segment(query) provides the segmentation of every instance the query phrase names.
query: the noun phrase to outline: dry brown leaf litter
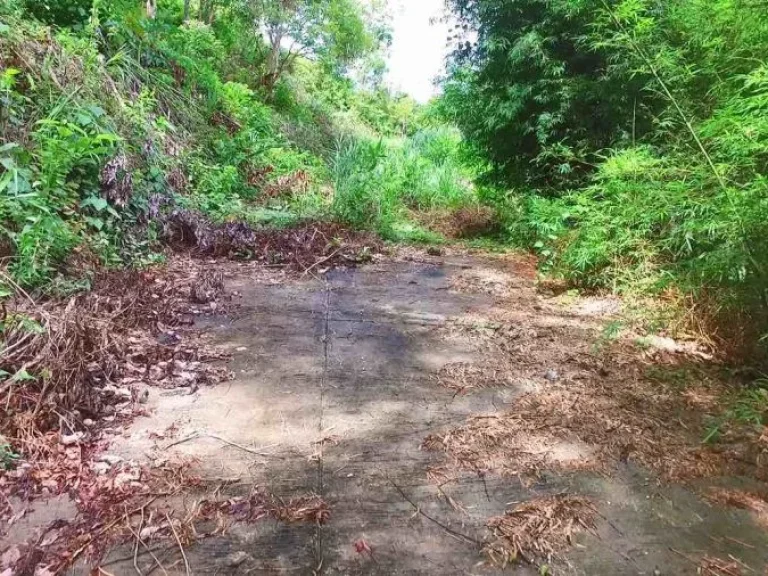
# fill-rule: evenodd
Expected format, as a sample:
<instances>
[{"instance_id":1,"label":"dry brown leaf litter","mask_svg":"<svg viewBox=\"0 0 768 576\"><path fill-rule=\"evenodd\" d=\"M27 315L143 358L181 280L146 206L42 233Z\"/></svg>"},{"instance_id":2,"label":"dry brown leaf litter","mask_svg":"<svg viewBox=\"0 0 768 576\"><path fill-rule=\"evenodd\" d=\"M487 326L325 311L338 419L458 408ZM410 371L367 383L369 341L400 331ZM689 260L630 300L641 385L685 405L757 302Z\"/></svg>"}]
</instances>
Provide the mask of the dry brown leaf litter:
<instances>
[{"instance_id":1,"label":"dry brown leaf litter","mask_svg":"<svg viewBox=\"0 0 768 576\"><path fill-rule=\"evenodd\" d=\"M573 543L573 537L582 532L594 532L597 512L593 504L586 498L564 495L547 496L522 503L507 511L504 515L492 519L487 523L494 536L494 540L485 546L485 550L494 562L503 566L519 560L534 564L551 562Z\"/></svg>"},{"instance_id":2,"label":"dry brown leaf litter","mask_svg":"<svg viewBox=\"0 0 768 576\"><path fill-rule=\"evenodd\" d=\"M0 562L0 569L14 575L38 574L47 571L53 574L62 573L75 562L82 560L95 570L116 545L141 545L141 557L146 555L145 549L160 547L178 557L178 545L188 546L200 539L226 534L235 524L257 522L265 518L291 523L325 523L331 514L325 501L313 494L283 500L256 486L248 495L223 498L220 494L223 483L215 486L191 474L191 462L173 463L165 462L151 467L125 463L115 467L106 475L94 476L92 480L72 488L79 513L74 521L57 520L45 527L27 543L4 550ZM147 568L153 567L151 559Z\"/></svg>"},{"instance_id":3,"label":"dry brown leaf litter","mask_svg":"<svg viewBox=\"0 0 768 576\"><path fill-rule=\"evenodd\" d=\"M441 434L429 436L423 444L426 449L443 450L461 467L478 471L492 471L524 477L536 476L545 469L575 470L584 469L608 471L621 462L634 461L654 471L667 481L683 481L695 478L721 475L724 471L735 471L742 463L727 452L701 443L704 426L701 415L687 410L683 397L676 391L657 387L649 383L627 379L623 381L591 381L550 384L542 391L523 395L505 412L495 415L471 418L465 425Z\"/></svg>"},{"instance_id":4,"label":"dry brown leaf litter","mask_svg":"<svg viewBox=\"0 0 768 576\"><path fill-rule=\"evenodd\" d=\"M759 476L768 474L753 430L733 431L717 445L702 444L708 425L726 409L734 387L718 377L716 370L697 369L698 361L674 353L654 352L652 356L628 342L601 341L601 332L583 320L555 313L518 310L513 306L454 319L443 328L443 337L473 343L481 358L473 364L447 364L435 376L436 383L461 395L490 387L505 387L516 398L494 415L475 417L462 426L427 438L423 448L446 452L454 466L479 472L493 471L530 479L545 470L590 470L608 472L621 462L636 462L652 470L668 482L743 472Z\"/></svg>"},{"instance_id":5,"label":"dry brown leaf litter","mask_svg":"<svg viewBox=\"0 0 768 576\"><path fill-rule=\"evenodd\" d=\"M5 409L0 421L0 441L22 456L8 471L0 473L0 528L7 531L26 509L13 508L11 495L27 500L61 494L76 494L79 514L76 521L49 526L39 538L22 549L4 550L1 568L15 574L56 573L82 555L97 560L109 546L134 534L128 522L126 530L118 530L120 505L131 507L154 486L163 469L138 467L130 463L106 463L99 460L111 434L115 434L136 415L143 413L149 387L196 389L231 377L220 361L228 357L190 327L196 315L228 312L233 307L224 291L222 267L218 262L174 258L168 267L140 272L98 273L91 292L63 300L34 299L21 290L9 309L2 308L2 342L0 346L0 401ZM287 272L269 274L268 282L279 282L290 274L319 274L334 266L349 266L368 260L381 246L371 235L353 233L335 224L309 224L285 231L254 231L242 225L213 226L206 221L180 217L176 221L166 220L167 241L194 247L198 253L242 258L254 264L230 264L234 267L270 264ZM327 505L314 494L283 501L258 491L248 498L230 500L227 505L211 504L217 515L250 521L266 515L285 522L325 522L329 513ZM207 519L205 506L165 526L164 534L187 542L200 535L191 519ZM176 478L174 490L168 489L167 494L189 491L197 485L189 479ZM121 512L132 520L137 513L149 511L148 505ZM253 269L259 282L268 268ZM77 268L91 268L93 263L86 262ZM94 533L99 535L98 542L88 540Z\"/></svg>"},{"instance_id":6,"label":"dry brown leaf litter","mask_svg":"<svg viewBox=\"0 0 768 576\"><path fill-rule=\"evenodd\" d=\"M382 243L373 234L353 231L339 224L314 222L287 229L256 229L243 222L212 223L200 213L177 208L159 217L162 226L164 239L171 247L190 248L200 255L258 261L264 264L288 267L301 272L317 271L336 266L350 266L369 261L372 255L382 250Z\"/></svg>"},{"instance_id":7,"label":"dry brown leaf litter","mask_svg":"<svg viewBox=\"0 0 768 576\"><path fill-rule=\"evenodd\" d=\"M708 491L705 495L711 502L730 506L751 512L761 526L768 529L768 492L761 493L756 491L741 490L721 488L715 488Z\"/></svg>"},{"instance_id":8,"label":"dry brown leaf litter","mask_svg":"<svg viewBox=\"0 0 768 576\"><path fill-rule=\"evenodd\" d=\"M27 496L58 494L73 481L70 470L74 467L82 468L88 455L95 450L104 429L119 427L142 411L149 387L193 387L220 382L229 377L229 370L215 363L226 358L223 353L210 346L189 325L192 317L191 288L207 274L192 263L171 269L105 274L96 278L93 291L63 301L53 300L34 303L27 297L17 300L14 307L4 312L5 329L0 354L0 367L7 375L0 385L0 402L4 409L0 421L0 433L9 447L23 457L14 469L0 475L0 491Z\"/></svg>"},{"instance_id":9,"label":"dry brown leaf litter","mask_svg":"<svg viewBox=\"0 0 768 576\"><path fill-rule=\"evenodd\" d=\"M698 568L698 573L707 576L743 576L749 573L756 573L753 569L734 557L731 557L727 560L709 556L704 556L700 562Z\"/></svg>"},{"instance_id":10,"label":"dry brown leaf litter","mask_svg":"<svg viewBox=\"0 0 768 576\"><path fill-rule=\"evenodd\" d=\"M500 387L513 385L514 381L504 369L498 366L486 366L463 362L447 364L438 371L435 377L439 385L454 391L457 395L466 393L471 390L481 388Z\"/></svg>"}]
</instances>

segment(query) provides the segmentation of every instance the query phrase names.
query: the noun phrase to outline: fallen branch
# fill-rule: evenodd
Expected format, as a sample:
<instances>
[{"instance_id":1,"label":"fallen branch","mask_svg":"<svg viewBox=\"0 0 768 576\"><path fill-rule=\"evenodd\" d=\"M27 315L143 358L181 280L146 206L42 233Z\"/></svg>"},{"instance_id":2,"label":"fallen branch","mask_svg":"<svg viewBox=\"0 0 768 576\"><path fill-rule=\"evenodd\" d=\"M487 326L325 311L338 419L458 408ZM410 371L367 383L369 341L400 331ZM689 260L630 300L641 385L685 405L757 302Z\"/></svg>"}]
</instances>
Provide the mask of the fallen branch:
<instances>
[{"instance_id":1,"label":"fallen branch","mask_svg":"<svg viewBox=\"0 0 768 576\"><path fill-rule=\"evenodd\" d=\"M228 445L258 456L271 456L272 454L255 450L229 440L220 436L213 434L196 432L188 436L165 446L161 449L164 451L172 447L197 439L206 437L214 439ZM274 444L263 447L258 450L264 450L278 446L278 444Z\"/></svg>"},{"instance_id":2,"label":"fallen branch","mask_svg":"<svg viewBox=\"0 0 768 576\"><path fill-rule=\"evenodd\" d=\"M109 523L96 533L92 533L85 544L84 544L73 553L69 560L69 565L73 565L79 557L96 539L101 537L123 520L143 511L153 502L162 496L170 496L174 494L172 493L155 494L145 503L141 506L136 508L117 518Z\"/></svg>"},{"instance_id":3,"label":"fallen branch","mask_svg":"<svg viewBox=\"0 0 768 576\"><path fill-rule=\"evenodd\" d=\"M304 269L303 275L305 275L318 266L330 260L338 254L343 249L343 245L328 256L321 259L316 262L308 268Z\"/></svg>"}]
</instances>

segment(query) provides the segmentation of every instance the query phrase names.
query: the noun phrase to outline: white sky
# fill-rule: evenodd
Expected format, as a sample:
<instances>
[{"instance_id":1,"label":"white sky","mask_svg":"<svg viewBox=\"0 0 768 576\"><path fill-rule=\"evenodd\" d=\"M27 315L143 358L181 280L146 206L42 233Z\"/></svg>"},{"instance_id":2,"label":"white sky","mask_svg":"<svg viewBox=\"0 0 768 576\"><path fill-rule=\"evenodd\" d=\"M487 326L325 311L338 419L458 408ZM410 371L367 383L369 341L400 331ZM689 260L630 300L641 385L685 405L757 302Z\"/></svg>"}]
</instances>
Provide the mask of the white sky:
<instances>
[{"instance_id":1,"label":"white sky","mask_svg":"<svg viewBox=\"0 0 768 576\"><path fill-rule=\"evenodd\" d=\"M431 23L432 19L439 20L443 13L444 0L389 0L391 10L393 14L393 42L388 63L389 71L386 79L392 88L406 92L420 102L426 102L438 92L433 83L434 78L442 73L447 52L446 41L449 32L446 24L438 21Z\"/></svg>"}]
</instances>

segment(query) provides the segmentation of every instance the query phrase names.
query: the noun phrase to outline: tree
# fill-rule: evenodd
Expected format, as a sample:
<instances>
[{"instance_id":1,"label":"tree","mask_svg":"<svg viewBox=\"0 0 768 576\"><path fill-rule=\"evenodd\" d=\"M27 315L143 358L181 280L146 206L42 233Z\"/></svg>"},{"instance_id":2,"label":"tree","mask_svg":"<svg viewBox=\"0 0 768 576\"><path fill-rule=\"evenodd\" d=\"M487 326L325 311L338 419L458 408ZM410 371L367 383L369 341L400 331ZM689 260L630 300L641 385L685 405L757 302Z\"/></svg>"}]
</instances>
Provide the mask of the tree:
<instances>
[{"instance_id":1,"label":"tree","mask_svg":"<svg viewBox=\"0 0 768 576\"><path fill-rule=\"evenodd\" d=\"M591 172L602 150L640 136L649 130L655 96L644 91L648 78L616 63L614 51L597 46L591 39L595 18L602 10L602 0L447 0L459 22L454 38L455 47L444 84L443 107L492 166L492 179L508 184L558 189L579 184Z\"/></svg>"},{"instance_id":2,"label":"tree","mask_svg":"<svg viewBox=\"0 0 768 576\"><path fill-rule=\"evenodd\" d=\"M343 67L376 47L376 39L365 24L362 7L356 0L251 0L253 12L260 18L263 32L269 43L269 53L264 81L267 91L271 92L285 70L300 56L318 59L335 68Z\"/></svg>"}]
</instances>

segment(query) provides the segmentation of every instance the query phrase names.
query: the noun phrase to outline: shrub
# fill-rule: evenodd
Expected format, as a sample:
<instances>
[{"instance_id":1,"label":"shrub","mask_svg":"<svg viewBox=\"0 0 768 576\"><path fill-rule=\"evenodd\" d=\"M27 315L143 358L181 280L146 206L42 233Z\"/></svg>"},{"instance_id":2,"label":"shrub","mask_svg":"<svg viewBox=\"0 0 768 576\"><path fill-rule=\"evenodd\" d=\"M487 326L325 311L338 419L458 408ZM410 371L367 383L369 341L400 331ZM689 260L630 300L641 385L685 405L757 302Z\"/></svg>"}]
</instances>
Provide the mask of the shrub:
<instances>
[{"instance_id":1,"label":"shrub","mask_svg":"<svg viewBox=\"0 0 768 576\"><path fill-rule=\"evenodd\" d=\"M47 24L54 24L60 26L66 26L81 27L87 20L90 14L93 3L93 0L25 0L24 6L34 17Z\"/></svg>"}]
</instances>

